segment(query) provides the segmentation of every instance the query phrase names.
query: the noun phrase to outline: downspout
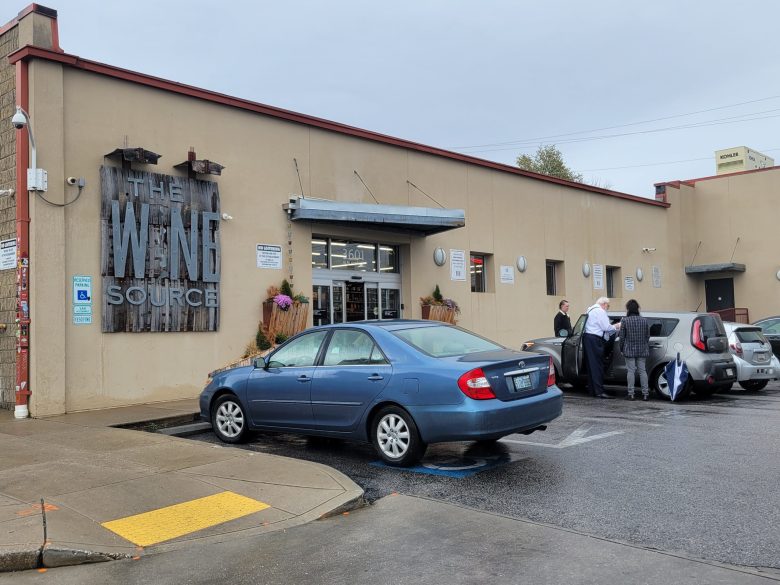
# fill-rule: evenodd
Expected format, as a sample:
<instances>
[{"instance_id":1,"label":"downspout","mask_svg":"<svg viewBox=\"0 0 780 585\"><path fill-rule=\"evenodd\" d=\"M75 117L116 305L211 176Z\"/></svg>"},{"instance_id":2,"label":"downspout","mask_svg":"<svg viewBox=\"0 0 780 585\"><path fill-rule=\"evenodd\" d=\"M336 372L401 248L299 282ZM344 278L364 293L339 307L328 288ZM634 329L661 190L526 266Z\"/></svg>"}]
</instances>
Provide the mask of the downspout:
<instances>
[{"instance_id":1,"label":"downspout","mask_svg":"<svg viewBox=\"0 0 780 585\"><path fill-rule=\"evenodd\" d=\"M16 131L16 215L17 263L16 294L17 298L16 319L17 326L16 337L16 396L14 416L18 419L28 418L29 414L29 397L31 393L29 386L29 342L30 320L29 289L29 195L26 182L29 165L29 141L27 127ZM29 91L28 62L19 59L16 63L16 104L29 112Z\"/></svg>"}]
</instances>

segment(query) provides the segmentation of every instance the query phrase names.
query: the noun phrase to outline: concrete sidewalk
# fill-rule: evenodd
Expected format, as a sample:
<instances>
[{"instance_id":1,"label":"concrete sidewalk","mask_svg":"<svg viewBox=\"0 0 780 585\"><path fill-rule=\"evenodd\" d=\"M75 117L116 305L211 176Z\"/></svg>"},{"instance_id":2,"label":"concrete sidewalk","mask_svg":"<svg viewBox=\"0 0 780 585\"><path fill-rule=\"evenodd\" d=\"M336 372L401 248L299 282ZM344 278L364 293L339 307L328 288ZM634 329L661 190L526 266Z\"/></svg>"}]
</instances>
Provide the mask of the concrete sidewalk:
<instances>
[{"instance_id":1,"label":"concrete sidewalk","mask_svg":"<svg viewBox=\"0 0 780 585\"><path fill-rule=\"evenodd\" d=\"M191 419L198 410L197 399L77 413L42 419L14 420L11 412L0 411L0 571L98 561L180 548L195 542L221 541L238 532L243 536L289 528L362 503L363 490L342 473L320 464L191 441L166 435L112 427L178 417Z\"/></svg>"}]
</instances>

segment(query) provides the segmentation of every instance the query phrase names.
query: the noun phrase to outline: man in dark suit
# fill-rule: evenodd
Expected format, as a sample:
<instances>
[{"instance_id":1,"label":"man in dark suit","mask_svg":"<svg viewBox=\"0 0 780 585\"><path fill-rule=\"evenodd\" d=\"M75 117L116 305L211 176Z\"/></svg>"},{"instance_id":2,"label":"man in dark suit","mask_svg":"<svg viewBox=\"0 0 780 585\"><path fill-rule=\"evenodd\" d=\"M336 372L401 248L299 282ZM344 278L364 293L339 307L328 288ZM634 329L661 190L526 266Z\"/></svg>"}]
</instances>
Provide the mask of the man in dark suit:
<instances>
[{"instance_id":1,"label":"man in dark suit","mask_svg":"<svg viewBox=\"0 0 780 585\"><path fill-rule=\"evenodd\" d=\"M573 330L568 312L569 308L569 302L565 299L560 301L559 306L559 310L554 319L554 323L555 337L564 336L570 336ZM562 330L566 331L565 335L561 335Z\"/></svg>"}]
</instances>

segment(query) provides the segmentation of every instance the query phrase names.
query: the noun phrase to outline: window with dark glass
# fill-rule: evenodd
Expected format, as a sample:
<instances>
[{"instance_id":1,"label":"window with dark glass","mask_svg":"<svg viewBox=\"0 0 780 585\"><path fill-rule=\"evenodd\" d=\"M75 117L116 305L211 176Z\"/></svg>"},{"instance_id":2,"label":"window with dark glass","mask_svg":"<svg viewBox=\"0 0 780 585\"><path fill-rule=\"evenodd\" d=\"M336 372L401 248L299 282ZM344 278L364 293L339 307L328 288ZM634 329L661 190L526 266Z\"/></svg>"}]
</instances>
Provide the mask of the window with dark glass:
<instances>
[{"instance_id":1,"label":"window with dark glass","mask_svg":"<svg viewBox=\"0 0 780 585\"><path fill-rule=\"evenodd\" d=\"M399 273L398 254L398 248L395 246L391 246L383 244L379 244L379 270L382 272Z\"/></svg>"},{"instance_id":2,"label":"window with dark glass","mask_svg":"<svg viewBox=\"0 0 780 585\"><path fill-rule=\"evenodd\" d=\"M484 255L470 254L470 261L471 291L474 292L486 292L486 258Z\"/></svg>"},{"instance_id":3,"label":"window with dark glass","mask_svg":"<svg viewBox=\"0 0 780 585\"><path fill-rule=\"evenodd\" d=\"M620 267L610 266L606 266L606 293L608 297L612 298L616 296L622 296L621 291L621 278Z\"/></svg>"},{"instance_id":4,"label":"window with dark glass","mask_svg":"<svg viewBox=\"0 0 780 585\"><path fill-rule=\"evenodd\" d=\"M328 241L324 238L318 238L316 237L312 239L312 268L324 269L328 269Z\"/></svg>"}]
</instances>

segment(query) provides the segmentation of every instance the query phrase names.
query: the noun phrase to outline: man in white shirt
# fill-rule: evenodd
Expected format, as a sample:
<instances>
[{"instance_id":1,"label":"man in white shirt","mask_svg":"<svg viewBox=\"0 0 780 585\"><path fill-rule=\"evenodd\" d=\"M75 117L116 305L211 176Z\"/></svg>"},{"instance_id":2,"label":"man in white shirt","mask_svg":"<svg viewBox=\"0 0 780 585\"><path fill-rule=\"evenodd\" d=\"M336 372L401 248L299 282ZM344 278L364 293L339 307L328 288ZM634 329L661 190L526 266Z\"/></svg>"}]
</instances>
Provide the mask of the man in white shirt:
<instances>
[{"instance_id":1,"label":"man in white shirt","mask_svg":"<svg viewBox=\"0 0 780 585\"><path fill-rule=\"evenodd\" d=\"M604 369L604 347L610 336L617 332L620 323L615 326L611 324L606 311L609 307L609 299L601 296L587 311L587 318L584 330L583 344L587 366L589 391L594 397L611 400L612 396L606 394L603 387Z\"/></svg>"}]
</instances>

